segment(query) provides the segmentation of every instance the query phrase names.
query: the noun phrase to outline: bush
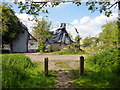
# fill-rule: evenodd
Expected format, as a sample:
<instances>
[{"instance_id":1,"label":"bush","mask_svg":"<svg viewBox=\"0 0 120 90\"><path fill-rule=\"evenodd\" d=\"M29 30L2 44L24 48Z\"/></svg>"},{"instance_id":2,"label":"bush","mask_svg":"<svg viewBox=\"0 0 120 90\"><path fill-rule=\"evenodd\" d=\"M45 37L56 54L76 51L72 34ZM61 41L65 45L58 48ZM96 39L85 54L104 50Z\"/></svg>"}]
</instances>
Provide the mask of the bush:
<instances>
[{"instance_id":1,"label":"bush","mask_svg":"<svg viewBox=\"0 0 120 90\"><path fill-rule=\"evenodd\" d=\"M39 44L38 48L39 48L40 53L41 53L45 52L45 48L46 44L45 43L41 41Z\"/></svg>"},{"instance_id":2,"label":"bush","mask_svg":"<svg viewBox=\"0 0 120 90\"><path fill-rule=\"evenodd\" d=\"M101 69L102 70L115 71L115 73L117 69L118 71L118 50L116 49L107 49L109 50L104 50L100 51L95 54L88 57L86 61L88 62L86 63L88 63L93 66L93 65Z\"/></svg>"},{"instance_id":3,"label":"bush","mask_svg":"<svg viewBox=\"0 0 120 90\"><path fill-rule=\"evenodd\" d=\"M70 87L79 88L119 88L120 82L120 76L117 72L118 68L118 50L116 49L107 49L109 50L104 50L97 53L88 57L85 59L84 74L81 76L79 76L79 68L81 67L78 67L78 69L73 71L73 75L74 83L70 85L72 86Z\"/></svg>"}]
</instances>

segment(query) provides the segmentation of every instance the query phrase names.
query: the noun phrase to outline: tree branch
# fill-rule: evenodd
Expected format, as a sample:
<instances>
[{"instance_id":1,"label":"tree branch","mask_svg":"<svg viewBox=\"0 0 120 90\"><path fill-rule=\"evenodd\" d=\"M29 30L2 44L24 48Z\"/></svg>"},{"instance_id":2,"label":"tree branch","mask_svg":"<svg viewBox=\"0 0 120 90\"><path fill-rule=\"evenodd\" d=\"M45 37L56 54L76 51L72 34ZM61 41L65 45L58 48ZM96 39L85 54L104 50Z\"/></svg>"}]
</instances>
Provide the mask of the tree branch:
<instances>
[{"instance_id":1,"label":"tree branch","mask_svg":"<svg viewBox=\"0 0 120 90\"><path fill-rule=\"evenodd\" d=\"M46 3L47 5L47 2L43 2L45 3L39 8L43 8L45 5Z\"/></svg>"},{"instance_id":2,"label":"tree branch","mask_svg":"<svg viewBox=\"0 0 120 90\"><path fill-rule=\"evenodd\" d=\"M113 4L108 8L106 9L109 9L113 7L114 5L118 3L119 2L116 2Z\"/></svg>"},{"instance_id":3,"label":"tree branch","mask_svg":"<svg viewBox=\"0 0 120 90\"><path fill-rule=\"evenodd\" d=\"M45 4L46 4L48 3L44 3L40 8L43 8ZM39 12L39 11L38 9L35 13Z\"/></svg>"}]
</instances>

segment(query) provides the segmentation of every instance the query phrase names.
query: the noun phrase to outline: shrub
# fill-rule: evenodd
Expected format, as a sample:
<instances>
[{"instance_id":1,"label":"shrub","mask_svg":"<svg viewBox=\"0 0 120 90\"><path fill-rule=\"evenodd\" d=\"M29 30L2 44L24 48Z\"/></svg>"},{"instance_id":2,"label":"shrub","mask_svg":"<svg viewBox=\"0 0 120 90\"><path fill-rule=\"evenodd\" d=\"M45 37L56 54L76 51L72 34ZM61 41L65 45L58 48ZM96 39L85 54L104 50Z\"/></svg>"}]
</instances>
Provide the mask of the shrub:
<instances>
[{"instance_id":1,"label":"shrub","mask_svg":"<svg viewBox=\"0 0 120 90\"><path fill-rule=\"evenodd\" d=\"M80 68L79 66L77 70L72 71L73 75L74 83L70 85L72 86L70 87L79 88L119 88L120 82L120 76L118 72L117 74L118 66L118 50L116 49L109 49L107 50L103 50L95 54L91 55L85 59L84 70L84 74L81 76L79 76L79 68Z\"/></svg>"},{"instance_id":2,"label":"shrub","mask_svg":"<svg viewBox=\"0 0 120 90\"><path fill-rule=\"evenodd\" d=\"M118 68L118 50L116 49L107 49L109 50L104 50L100 51L95 54L88 57L86 61L87 61L87 63L91 64L89 65L94 65L99 68L103 70L114 71L116 71Z\"/></svg>"}]
</instances>

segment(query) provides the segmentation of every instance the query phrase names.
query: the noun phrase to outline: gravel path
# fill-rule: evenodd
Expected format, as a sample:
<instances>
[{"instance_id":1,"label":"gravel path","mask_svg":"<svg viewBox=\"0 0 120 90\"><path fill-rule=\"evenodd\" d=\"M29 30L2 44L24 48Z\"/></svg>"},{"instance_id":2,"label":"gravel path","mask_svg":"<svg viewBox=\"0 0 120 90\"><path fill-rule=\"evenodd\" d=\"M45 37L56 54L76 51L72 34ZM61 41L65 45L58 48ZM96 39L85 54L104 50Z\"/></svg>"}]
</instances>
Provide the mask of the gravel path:
<instances>
[{"instance_id":1,"label":"gravel path","mask_svg":"<svg viewBox=\"0 0 120 90\"><path fill-rule=\"evenodd\" d=\"M71 74L69 70L61 70L57 72L59 73L56 74L57 78L56 79L56 83L55 87L58 88L69 88L71 83L74 83L74 80L71 80L72 74L72 72Z\"/></svg>"},{"instance_id":2,"label":"gravel path","mask_svg":"<svg viewBox=\"0 0 120 90\"><path fill-rule=\"evenodd\" d=\"M49 70L53 70L57 72L55 75L57 77L56 79L56 83L55 87L58 88L68 88L70 87L70 83L74 83L73 79L72 81L71 78L73 76L71 72L69 71L76 69L76 67L78 67L80 65L79 62L77 62L80 58L80 56L82 56L86 57L85 55L49 55L48 53L48 55L36 53L25 53L26 56L30 57L33 62L43 62L44 64L44 58L47 57L49 58L48 64L48 68Z\"/></svg>"},{"instance_id":3,"label":"gravel path","mask_svg":"<svg viewBox=\"0 0 120 90\"><path fill-rule=\"evenodd\" d=\"M48 53L48 55L36 53L24 53L26 56L30 57L32 61L36 62L41 61L43 61L45 57L48 57L51 62L52 59L52 61L56 60L54 61L74 61L79 60L79 59L81 55L50 55ZM82 56L86 57L87 56L83 55Z\"/></svg>"}]
</instances>

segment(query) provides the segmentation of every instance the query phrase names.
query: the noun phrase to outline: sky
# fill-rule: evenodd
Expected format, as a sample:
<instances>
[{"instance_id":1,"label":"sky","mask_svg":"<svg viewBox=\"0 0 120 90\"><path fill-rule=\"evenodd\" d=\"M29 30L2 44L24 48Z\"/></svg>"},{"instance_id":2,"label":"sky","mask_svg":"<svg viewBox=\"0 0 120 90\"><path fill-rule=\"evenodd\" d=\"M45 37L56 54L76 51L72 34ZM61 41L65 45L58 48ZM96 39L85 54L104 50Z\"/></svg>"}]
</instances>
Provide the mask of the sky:
<instances>
[{"instance_id":1,"label":"sky","mask_svg":"<svg viewBox=\"0 0 120 90\"><path fill-rule=\"evenodd\" d=\"M73 38L78 34L76 33L75 30L76 27L81 37L84 38L89 36L93 37L95 36L99 36L99 33L103 31L102 30L101 26L105 24L110 21L117 20L118 14L118 13L117 9L113 9L113 14L109 18L104 15L104 13L100 13L97 11L96 11L92 13L87 9L89 8L85 5L85 1L84 3L83 1L81 6L76 6L75 4L69 3L64 3L63 5L63 3L56 7L47 7L47 8L49 12L50 13L46 15L48 16L47 20L52 21L52 23L51 30L55 30L60 27L57 26L61 24L59 23L67 23L67 28L66 28L69 34L70 33L73 37ZM18 10L17 5L14 5L12 1L8 0L7 0L9 4L12 4L13 5L12 9L16 12L17 17L21 20L21 22L27 26L29 30L29 32L33 32L32 31L31 25L32 27L34 22L35 24L35 21L29 21L28 18L33 18L33 16L28 15L24 13L23 14L19 13L19 8ZM44 14L41 14L37 17L39 18L43 17L46 18Z\"/></svg>"}]
</instances>

